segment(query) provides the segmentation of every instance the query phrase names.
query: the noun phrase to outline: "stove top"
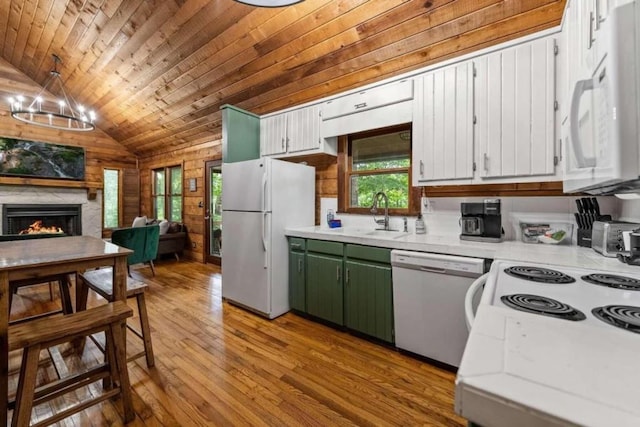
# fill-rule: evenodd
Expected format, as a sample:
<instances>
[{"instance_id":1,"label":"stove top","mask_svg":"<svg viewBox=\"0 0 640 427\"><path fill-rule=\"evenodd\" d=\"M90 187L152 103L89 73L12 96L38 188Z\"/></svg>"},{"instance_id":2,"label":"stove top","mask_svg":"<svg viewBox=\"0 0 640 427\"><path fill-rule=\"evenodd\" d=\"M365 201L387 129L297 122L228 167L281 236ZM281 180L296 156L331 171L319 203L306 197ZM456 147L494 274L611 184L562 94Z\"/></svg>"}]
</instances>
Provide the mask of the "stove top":
<instances>
[{"instance_id":1,"label":"stove top","mask_svg":"<svg viewBox=\"0 0 640 427\"><path fill-rule=\"evenodd\" d=\"M503 261L497 261L492 264L490 275L494 283L486 287L483 296L483 303L504 307L532 314L545 316L565 321L582 322L604 328L616 327L640 334L640 270L637 275L627 274L619 275L572 267L562 267L528 263L518 263ZM493 288L493 292L486 291Z\"/></svg>"}]
</instances>

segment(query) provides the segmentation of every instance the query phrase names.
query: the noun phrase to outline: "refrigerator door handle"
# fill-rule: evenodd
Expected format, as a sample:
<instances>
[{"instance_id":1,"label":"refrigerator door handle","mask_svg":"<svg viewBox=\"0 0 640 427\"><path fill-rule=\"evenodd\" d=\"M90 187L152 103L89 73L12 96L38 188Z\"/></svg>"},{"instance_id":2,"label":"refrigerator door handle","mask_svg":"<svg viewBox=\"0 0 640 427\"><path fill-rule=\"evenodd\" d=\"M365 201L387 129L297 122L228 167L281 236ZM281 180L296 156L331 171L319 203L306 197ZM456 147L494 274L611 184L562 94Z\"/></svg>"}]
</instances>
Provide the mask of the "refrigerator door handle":
<instances>
[{"instance_id":1,"label":"refrigerator door handle","mask_svg":"<svg viewBox=\"0 0 640 427\"><path fill-rule=\"evenodd\" d=\"M267 249L266 232L267 212L263 212L262 215L263 215L262 222L262 243L264 251L264 269L268 268L268 253Z\"/></svg>"},{"instance_id":2,"label":"refrigerator door handle","mask_svg":"<svg viewBox=\"0 0 640 427\"><path fill-rule=\"evenodd\" d=\"M262 178L262 192L261 190L262 202L261 200L262 211L265 212L267 211L267 205L266 207L267 201L267 175L266 170Z\"/></svg>"}]
</instances>

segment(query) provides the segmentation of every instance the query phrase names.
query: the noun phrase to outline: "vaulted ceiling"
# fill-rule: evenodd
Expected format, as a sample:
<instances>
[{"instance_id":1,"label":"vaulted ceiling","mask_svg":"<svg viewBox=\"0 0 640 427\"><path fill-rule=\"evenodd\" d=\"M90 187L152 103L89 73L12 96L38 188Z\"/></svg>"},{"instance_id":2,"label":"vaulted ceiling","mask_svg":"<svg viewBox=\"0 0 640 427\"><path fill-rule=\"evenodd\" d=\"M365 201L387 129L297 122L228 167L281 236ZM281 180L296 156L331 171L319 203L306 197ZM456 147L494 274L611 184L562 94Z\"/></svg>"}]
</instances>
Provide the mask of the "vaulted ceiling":
<instances>
[{"instance_id":1,"label":"vaulted ceiling","mask_svg":"<svg viewBox=\"0 0 640 427\"><path fill-rule=\"evenodd\" d=\"M220 105L231 104L261 114L321 98L532 32L558 25L565 0L308 0L285 8L258 8L227 0L0 0L0 53L3 58L39 84L44 84L53 65L51 55L56 54L64 61L59 68L67 90L78 101L91 106L98 112L98 127L140 157L197 145L221 138Z\"/></svg>"}]
</instances>

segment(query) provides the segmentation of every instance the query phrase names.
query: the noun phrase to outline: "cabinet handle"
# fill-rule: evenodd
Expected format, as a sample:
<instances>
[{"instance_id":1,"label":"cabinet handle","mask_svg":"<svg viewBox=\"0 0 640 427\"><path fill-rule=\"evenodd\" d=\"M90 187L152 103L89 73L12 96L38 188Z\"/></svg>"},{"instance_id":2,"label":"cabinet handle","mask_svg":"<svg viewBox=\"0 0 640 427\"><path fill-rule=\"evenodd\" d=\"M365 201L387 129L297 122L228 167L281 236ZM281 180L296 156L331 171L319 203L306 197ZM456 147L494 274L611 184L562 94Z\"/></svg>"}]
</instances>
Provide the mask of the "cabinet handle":
<instances>
[{"instance_id":1,"label":"cabinet handle","mask_svg":"<svg viewBox=\"0 0 640 427\"><path fill-rule=\"evenodd\" d=\"M421 159L420 161L420 165L419 169L421 177L422 176L424 176L424 163Z\"/></svg>"},{"instance_id":2,"label":"cabinet handle","mask_svg":"<svg viewBox=\"0 0 640 427\"><path fill-rule=\"evenodd\" d=\"M488 172L489 170L488 165L489 161L489 157L488 157L487 153L484 153L483 162L483 167L485 172Z\"/></svg>"},{"instance_id":3,"label":"cabinet handle","mask_svg":"<svg viewBox=\"0 0 640 427\"><path fill-rule=\"evenodd\" d=\"M286 139L286 148L288 152L290 140L288 136Z\"/></svg>"},{"instance_id":4,"label":"cabinet handle","mask_svg":"<svg viewBox=\"0 0 640 427\"><path fill-rule=\"evenodd\" d=\"M301 273L302 271L302 261L300 258L298 261L298 273Z\"/></svg>"},{"instance_id":5,"label":"cabinet handle","mask_svg":"<svg viewBox=\"0 0 640 427\"><path fill-rule=\"evenodd\" d=\"M348 286L350 279L350 271L347 267L346 272L345 281Z\"/></svg>"},{"instance_id":6,"label":"cabinet handle","mask_svg":"<svg viewBox=\"0 0 640 427\"><path fill-rule=\"evenodd\" d=\"M595 3L595 31L599 31L600 29L600 25L602 21L600 11L600 0L596 0Z\"/></svg>"},{"instance_id":7,"label":"cabinet handle","mask_svg":"<svg viewBox=\"0 0 640 427\"><path fill-rule=\"evenodd\" d=\"M367 103L365 102L357 104L354 105L355 109L359 109L364 108L367 106Z\"/></svg>"},{"instance_id":8,"label":"cabinet handle","mask_svg":"<svg viewBox=\"0 0 640 427\"><path fill-rule=\"evenodd\" d=\"M336 266L336 281L339 282L340 280L340 266Z\"/></svg>"}]
</instances>

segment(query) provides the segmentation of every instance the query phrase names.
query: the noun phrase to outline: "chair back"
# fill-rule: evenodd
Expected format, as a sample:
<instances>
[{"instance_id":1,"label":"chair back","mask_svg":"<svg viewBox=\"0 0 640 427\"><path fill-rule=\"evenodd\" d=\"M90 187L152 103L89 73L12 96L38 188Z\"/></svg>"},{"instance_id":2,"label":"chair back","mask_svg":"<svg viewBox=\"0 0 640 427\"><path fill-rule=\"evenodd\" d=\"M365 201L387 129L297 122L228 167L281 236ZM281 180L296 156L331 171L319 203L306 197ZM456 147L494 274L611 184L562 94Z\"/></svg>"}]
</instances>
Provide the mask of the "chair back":
<instances>
[{"instance_id":1,"label":"chair back","mask_svg":"<svg viewBox=\"0 0 640 427\"><path fill-rule=\"evenodd\" d=\"M112 243L135 251L127 257L127 261L128 265L142 263L151 261L155 259L157 255L159 236L159 225L149 225L151 226L122 228L113 231L111 238Z\"/></svg>"}]
</instances>

